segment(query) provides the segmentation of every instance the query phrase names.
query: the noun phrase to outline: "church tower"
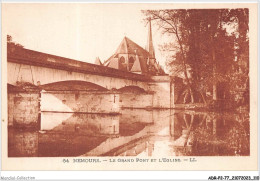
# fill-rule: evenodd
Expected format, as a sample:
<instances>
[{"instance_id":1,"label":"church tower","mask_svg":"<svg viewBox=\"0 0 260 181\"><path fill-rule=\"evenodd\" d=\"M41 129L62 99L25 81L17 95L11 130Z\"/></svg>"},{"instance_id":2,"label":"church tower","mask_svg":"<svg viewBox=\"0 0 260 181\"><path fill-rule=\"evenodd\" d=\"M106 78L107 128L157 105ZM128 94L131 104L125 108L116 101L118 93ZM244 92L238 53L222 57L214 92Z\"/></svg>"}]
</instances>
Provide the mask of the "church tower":
<instances>
[{"instance_id":1,"label":"church tower","mask_svg":"<svg viewBox=\"0 0 260 181\"><path fill-rule=\"evenodd\" d=\"M150 63L154 64L155 60L155 56L153 44L153 39L152 30L151 19L149 19L148 26L148 35L146 49L149 53L149 59L150 59L148 63L150 64Z\"/></svg>"},{"instance_id":2,"label":"church tower","mask_svg":"<svg viewBox=\"0 0 260 181\"><path fill-rule=\"evenodd\" d=\"M113 55L105 61L104 61L103 65L108 67L138 74L155 75L163 75L165 74L162 68L157 61L156 61L154 48L153 43L152 34L151 19L149 19L148 30L148 37L147 42L146 49L145 49L134 42L127 37L124 37L120 44ZM96 63L99 63L98 59Z\"/></svg>"},{"instance_id":3,"label":"church tower","mask_svg":"<svg viewBox=\"0 0 260 181\"><path fill-rule=\"evenodd\" d=\"M147 63L150 68L154 68L155 63L156 65L155 53L153 44L152 35L151 20L149 17L148 28L148 37L147 42L146 49L149 54L149 56L147 62Z\"/></svg>"}]
</instances>

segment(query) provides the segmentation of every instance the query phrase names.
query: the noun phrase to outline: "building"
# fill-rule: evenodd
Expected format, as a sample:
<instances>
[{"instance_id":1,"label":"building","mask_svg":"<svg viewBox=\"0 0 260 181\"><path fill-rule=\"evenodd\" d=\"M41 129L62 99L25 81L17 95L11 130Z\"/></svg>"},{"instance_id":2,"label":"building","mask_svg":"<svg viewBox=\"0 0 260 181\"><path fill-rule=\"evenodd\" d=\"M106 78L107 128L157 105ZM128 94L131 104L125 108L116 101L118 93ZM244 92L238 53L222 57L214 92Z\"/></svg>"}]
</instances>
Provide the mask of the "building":
<instances>
[{"instance_id":1,"label":"building","mask_svg":"<svg viewBox=\"0 0 260 181\"><path fill-rule=\"evenodd\" d=\"M156 60L155 55L153 44L152 36L151 21L149 21L148 32L148 37L146 50L131 40L127 37L124 37L122 41L115 52L109 59L105 61L103 65L108 67L139 74L158 75L165 75L165 72Z\"/></svg>"}]
</instances>

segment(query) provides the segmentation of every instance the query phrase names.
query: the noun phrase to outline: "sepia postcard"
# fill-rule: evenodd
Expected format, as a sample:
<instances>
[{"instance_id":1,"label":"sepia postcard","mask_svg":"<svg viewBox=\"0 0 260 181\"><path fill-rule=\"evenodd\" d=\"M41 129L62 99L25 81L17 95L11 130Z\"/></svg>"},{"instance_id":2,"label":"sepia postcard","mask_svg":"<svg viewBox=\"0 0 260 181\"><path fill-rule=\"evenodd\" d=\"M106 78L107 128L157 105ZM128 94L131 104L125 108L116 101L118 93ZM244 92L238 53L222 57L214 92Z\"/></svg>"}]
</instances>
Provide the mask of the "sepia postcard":
<instances>
[{"instance_id":1,"label":"sepia postcard","mask_svg":"<svg viewBox=\"0 0 260 181\"><path fill-rule=\"evenodd\" d=\"M257 80L257 3L235 3L229 4L173 3L45 3L2 3L2 10L2 133L2 170L257 170L258 159Z\"/></svg>"}]
</instances>

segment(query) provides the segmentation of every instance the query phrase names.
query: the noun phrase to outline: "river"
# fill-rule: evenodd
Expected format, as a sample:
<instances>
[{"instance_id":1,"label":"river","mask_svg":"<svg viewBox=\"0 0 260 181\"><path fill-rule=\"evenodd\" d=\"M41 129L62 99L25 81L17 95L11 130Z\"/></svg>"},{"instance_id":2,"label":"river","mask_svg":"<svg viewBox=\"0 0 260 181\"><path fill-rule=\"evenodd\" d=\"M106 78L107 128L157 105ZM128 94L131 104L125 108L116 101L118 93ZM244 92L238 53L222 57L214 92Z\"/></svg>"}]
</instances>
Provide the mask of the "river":
<instances>
[{"instance_id":1,"label":"river","mask_svg":"<svg viewBox=\"0 0 260 181\"><path fill-rule=\"evenodd\" d=\"M122 109L120 115L98 114L62 113L46 112L41 112L41 119L40 130L30 129L8 128L8 157L51 157L84 156L161 156L165 157L170 156L246 156L250 155L250 139L249 116L245 113L234 113L228 112L222 113L185 110L164 110L126 109Z\"/></svg>"}]
</instances>

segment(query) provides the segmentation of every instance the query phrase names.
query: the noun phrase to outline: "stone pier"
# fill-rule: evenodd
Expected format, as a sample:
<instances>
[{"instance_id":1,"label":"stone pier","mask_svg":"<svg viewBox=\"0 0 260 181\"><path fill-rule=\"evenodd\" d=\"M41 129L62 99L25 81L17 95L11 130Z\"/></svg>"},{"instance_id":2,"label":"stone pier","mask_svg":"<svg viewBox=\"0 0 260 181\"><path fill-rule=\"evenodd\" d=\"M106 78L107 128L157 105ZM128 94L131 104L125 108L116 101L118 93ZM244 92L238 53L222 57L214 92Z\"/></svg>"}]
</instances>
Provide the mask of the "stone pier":
<instances>
[{"instance_id":1,"label":"stone pier","mask_svg":"<svg viewBox=\"0 0 260 181\"><path fill-rule=\"evenodd\" d=\"M8 91L8 126L21 127L31 127L38 128L40 124L40 105L39 107L40 99L40 92L36 90L22 91L24 90L17 90L13 91Z\"/></svg>"}]
</instances>

